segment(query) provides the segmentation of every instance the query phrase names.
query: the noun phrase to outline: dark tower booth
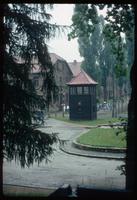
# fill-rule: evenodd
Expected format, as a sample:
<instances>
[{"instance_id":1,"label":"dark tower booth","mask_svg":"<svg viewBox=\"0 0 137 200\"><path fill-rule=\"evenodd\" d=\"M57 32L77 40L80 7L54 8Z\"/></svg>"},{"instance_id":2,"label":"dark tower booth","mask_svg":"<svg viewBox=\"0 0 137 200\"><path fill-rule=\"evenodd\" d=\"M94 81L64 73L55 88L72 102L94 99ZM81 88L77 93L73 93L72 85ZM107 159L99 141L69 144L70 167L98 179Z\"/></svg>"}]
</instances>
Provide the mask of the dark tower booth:
<instances>
[{"instance_id":1,"label":"dark tower booth","mask_svg":"<svg viewBox=\"0 0 137 200\"><path fill-rule=\"evenodd\" d=\"M69 87L69 118L72 120L94 120L97 118L97 114L96 95L96 85L99 84L90 77L82 70L81 71L81 72L68 83L67 84Z\"/></svg>"}]
</instances>

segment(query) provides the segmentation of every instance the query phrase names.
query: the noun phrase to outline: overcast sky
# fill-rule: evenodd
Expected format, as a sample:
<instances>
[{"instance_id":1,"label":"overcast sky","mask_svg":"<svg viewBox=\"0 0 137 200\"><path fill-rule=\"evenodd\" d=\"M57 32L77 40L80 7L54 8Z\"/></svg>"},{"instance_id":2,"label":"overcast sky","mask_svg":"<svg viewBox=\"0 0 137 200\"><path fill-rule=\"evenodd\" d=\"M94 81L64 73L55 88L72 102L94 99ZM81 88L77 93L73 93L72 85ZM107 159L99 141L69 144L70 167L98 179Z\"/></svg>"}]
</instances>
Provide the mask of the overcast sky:
<instances>
[{"instance_id":1,"label":"overcast sky","mask_svg":"<svg viewBox=\"0 0 137 200\"><path fill-rule=\"evenodd\" d=\"M67 34L65 35L62 34L60 37L56 37L56 38L51 40L48 44L49 46L49 50L51 53L55 53L62 57L63 58L67 61L69 62L73 62L74 60L81 61L84 59L80 56L78 46L77 38L70 41L68 41ZM52 22L56 23L58 25L70 25L72 24L72 20L71 20L73 13L74 8L74 4L54 4L54 7L52 11L50 11L53 17ZM99 13L104 15L104 17L106 12L104 8L104 11L100 11Z\"/></svg>"},{"instance_id":2,"label":"overcast sky","mask_svg":"<svg viewBox=\"0 0 137 200\"><path fill-rule=\"evenodd\" d=\"M67 61L69 62L73 62L73 60L82 61L83 59L80 55L79 53L77 39L74 39L68 42L67 35L62 34L62 36L56 38L51 40L48 44L49 46L49 51L57 54L63 58ZM51 11L50 11L53 17L53 22L57 23L55 24L66 25L71 25L72 23L71 18L73 14L73 12L74 4L54 4L54 9Z\"/></svg>"}]
</instances>

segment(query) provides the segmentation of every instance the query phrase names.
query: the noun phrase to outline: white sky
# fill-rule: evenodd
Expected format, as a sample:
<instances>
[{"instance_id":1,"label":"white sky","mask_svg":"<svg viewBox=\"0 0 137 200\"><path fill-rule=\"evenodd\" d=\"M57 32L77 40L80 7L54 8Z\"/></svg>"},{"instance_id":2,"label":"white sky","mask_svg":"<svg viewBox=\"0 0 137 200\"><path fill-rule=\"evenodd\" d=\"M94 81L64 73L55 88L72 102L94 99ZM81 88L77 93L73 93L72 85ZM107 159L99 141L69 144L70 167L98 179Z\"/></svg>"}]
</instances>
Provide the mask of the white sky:
<instances>
[{"instance_id":1,"label":"white sky","mask_svg":"<svg viewBox=\"0 0 137 200\"><path fill-rule=\"evenodd\" d=\"M83 60L79 53L77 39L73 39L70 41L68 41L67 37L67 33L66 35L62 33L61 36L57 37L54 39L53 39L48 43L49 47L49 51L53 53L55 53L63 58L67 61L69 62L73 62L73 60L81 61ZM50 11L54 19L52 20L58 25L71 25L72 23L71 18L73 14L73 12L74 4L54 4L54 7L52 11Z\"/></svg>"},{"instance_id":2,"label":"white sky","mask_svg":"<svg viewBox=\"0 0 137 200\"><path fill-rule=\"evenodd\" d=\"M48 44L49 46L49 50L51 53L55 53L63 58L67 61L69 62L73 62L74 60L81 61L84 59L80 56L78 46L77 38L70 41L68 41L67 34L66 35L62 34L61 36L57 37L56 38L51 40ZM52 14L53 18L52 22L56 23L58 25L71 25L72 23L71 19L73 14L74 4L54 4L54 7L52 11L49 12ZM100 12L100 14L104 14L104 12Z\"/></svg>"}]
</instances>

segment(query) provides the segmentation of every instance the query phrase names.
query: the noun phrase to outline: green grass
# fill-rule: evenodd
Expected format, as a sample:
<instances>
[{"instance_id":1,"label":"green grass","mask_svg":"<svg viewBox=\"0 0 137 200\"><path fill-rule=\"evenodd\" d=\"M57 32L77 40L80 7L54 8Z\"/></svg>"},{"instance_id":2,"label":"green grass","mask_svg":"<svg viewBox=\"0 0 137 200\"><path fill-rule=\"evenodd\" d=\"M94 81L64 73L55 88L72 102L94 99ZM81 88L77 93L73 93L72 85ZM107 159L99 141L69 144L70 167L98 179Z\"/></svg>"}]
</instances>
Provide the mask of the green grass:
<instances>
[{"instance_id":1,"label":"green grass","mask_svg":"<svg viewBox=\"0 0 137 200\"><path fill-rule=\"evenodd\" d=\"M113 122L111 123L117 122L120 120L117 118L107 118L103 119L91 120L70 120L68 116L62 117L64 116L59 115L58 116L54 117L56 116L51 116L52 118L62 121L70 123L72 123L84 125L90 126L94 125L92 126L96 125L103 124L109 124L109 121Z\"/></svg>"},{"instance_id":2,"label":"green grass","mask_svg":"<svg viewBox=\"0 0 137 200\"><path fill-rule=\"evenodd\" d=\"M108 147L112 147L125 148L126 146L126 140L122 138L126 137L124 132L119 134L117 137L116 132L117 131L110 128L108 129L98 128L94 128L92 129L88 132L82 135L78 138L77 137L77 142L81 144L85 144L93 146Z\"/></svg>"}]
</instances>

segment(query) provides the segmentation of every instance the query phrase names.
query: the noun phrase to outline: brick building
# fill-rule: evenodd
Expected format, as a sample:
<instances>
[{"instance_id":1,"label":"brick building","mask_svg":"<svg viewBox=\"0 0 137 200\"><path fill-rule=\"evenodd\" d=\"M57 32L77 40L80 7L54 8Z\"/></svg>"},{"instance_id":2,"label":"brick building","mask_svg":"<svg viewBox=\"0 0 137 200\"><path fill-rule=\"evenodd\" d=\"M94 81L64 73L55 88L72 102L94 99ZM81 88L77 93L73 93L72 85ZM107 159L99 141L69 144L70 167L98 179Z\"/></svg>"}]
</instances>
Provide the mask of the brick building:
<instances>
[{"instance_id":1,"label":"brick building","mask_svg":"<svg viewBox=\"0 0 137 200\"><path fill-rule=\"evenodd\" d=\"M69 103L69 95L68 88L66 84L68 82L80 72L80 65L81 63L75 61L71 63L67 63L67 61L61 57L54 53L50 53L50 57L53 65L54 67L54 75L56 84L58 87L58 94L55 101L52 97L52 101L51 104L53 107L57 107L58 109L62 109L62 104L64 104L67 106ZM39 95L43 95L43 94L40 89L42 85L43 79L40 70L39 66L36 59L33 59L33 69L30 74L30 80L31 78L37 91Z\"/></svg>"}]
</instances>

